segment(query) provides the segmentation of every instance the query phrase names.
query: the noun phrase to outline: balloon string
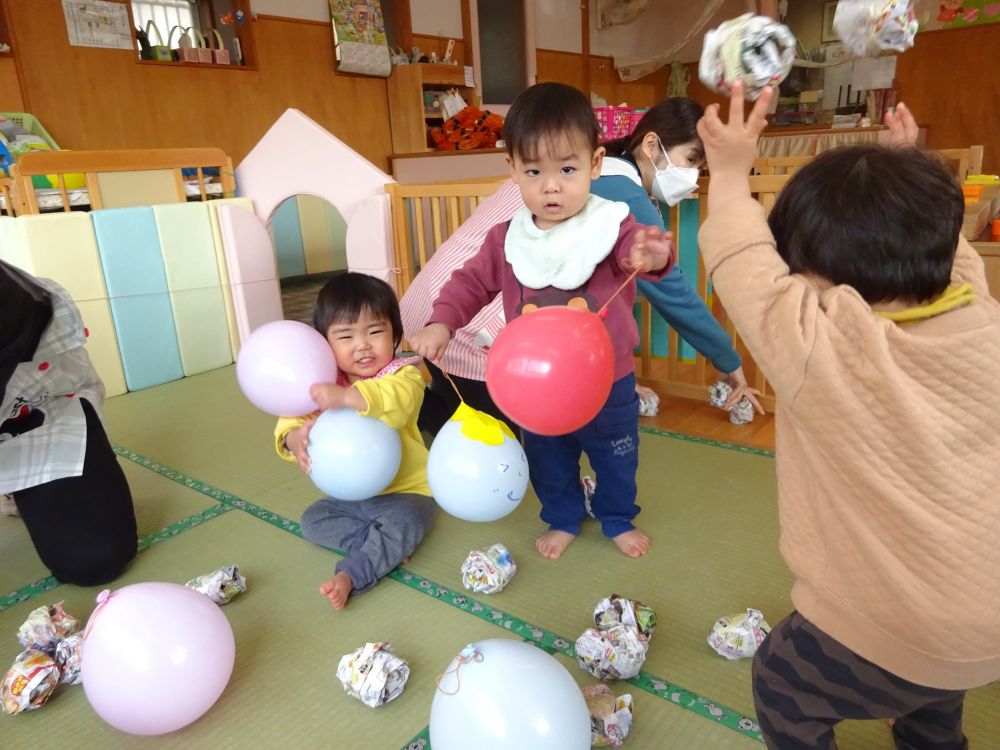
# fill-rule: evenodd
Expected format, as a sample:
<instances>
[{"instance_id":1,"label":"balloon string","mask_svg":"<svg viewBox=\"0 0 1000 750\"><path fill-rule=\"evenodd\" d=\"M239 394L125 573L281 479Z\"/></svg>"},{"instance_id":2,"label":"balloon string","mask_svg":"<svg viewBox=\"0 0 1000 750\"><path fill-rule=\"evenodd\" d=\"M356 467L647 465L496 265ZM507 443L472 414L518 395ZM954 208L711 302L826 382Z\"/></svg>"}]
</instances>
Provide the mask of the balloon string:
<instances>
[{"instance_id":1,"label":"balloon string","mask_svg":"<svg viewBox=\"0 0 1000 750\"><path fill-rule=\"evenodd\" d=\"M460 689L460 680L459 671L464 664L475 662L482 662L484 659L483 654L470 645L465 647L456 657L457 662L455 667L437 676L436 681L436 689L446 695L456 695ZM456 680L456 687L453 692L445 691L441 686L441 681L450 674L455 674Z\"/></svg>"},{"instance_id":2,"label":"balloon string","mask_svg":"<svg viewBox=\"0 0 1000 750\"><path fill-rule=\"evenodd\" d=\"M438 365L441 372L444 377L448 382L454 390L460 402L464 403L464 399L463 399L461 394L455 383L446 371L439 365Z\"/></svg>"},{"instance_id":3,"label":"balloon string","mask_svg":"<svg viewBox=\"0 0 1000 750\"><path fill-rule=\"evenodd\" d=\"M86 627L82 636L82 640L86 640L96 619L96 617L100 610L107 604L110 599L111 595L110 589L106 589L99 593L96 599L97 605L89 619Z\"/></svg>"},{"instance_id":4,"label":"balloon string","mask_svg":"<svg viewBox=\"0 0 1000 750\"><path fill-rule=\"evenodd\" d=\"M637 276L640 270L636 269L631 274L618 288L597 312L597 315L603 318L606 314L605 311L608 306Z\"/></svg>"}]
</instances>

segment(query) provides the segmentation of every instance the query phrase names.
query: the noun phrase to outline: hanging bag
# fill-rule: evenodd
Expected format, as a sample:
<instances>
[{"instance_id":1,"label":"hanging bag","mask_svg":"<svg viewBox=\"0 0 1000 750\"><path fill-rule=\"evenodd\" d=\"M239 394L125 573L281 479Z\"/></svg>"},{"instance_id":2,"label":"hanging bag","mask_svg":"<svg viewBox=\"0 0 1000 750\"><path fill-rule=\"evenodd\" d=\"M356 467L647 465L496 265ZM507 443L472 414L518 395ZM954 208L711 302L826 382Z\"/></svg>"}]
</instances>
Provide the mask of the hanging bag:
<instances>
[{"instance_id":1,"label":"hanging bag","mask_svg":"<svg viewBox=\"0 0 1000 750\"><path fill-rule=\"evenodd\" d=\"M198 62L198 53L192 46L192 42L187 33L188 30L180 25L177 25L171 28L168 43L172 51L173 59L184 62ZM179 32L177 46L174 46L173 40L175 32Z\"/></svg>"},{"instance_id":2,"label":"hanging bag","mask_svg":"<svg viewBox=\"0 0 1000 750\"><path fill-rule=\"evenodd\" d=\"M213 60L216 64L226 65L230 64L230 53L225 47L222 37L217 29L213 28L209 32L209 40L214 39L216 46L211 49Z\"/></svg>"},{"instance_id":3,"label":"hanging bag","mask_svg":"<svg viewBox=\"0 0 1000 750\"><path fill-rule=\"evenodd\" d=\"M148 59L156 61L169 62L174 59L169 45L164 45L162 36L155 22L150 19L145 28L145 32L150 43L148 57L143 59ZM153 33L155 33L157 44L152 44Z\"/></svg>"},{"instance_id":4,"label":"hanging bag","mask_svg":"<svg viewBox=\"0 0 1000 750\"><path fill-rule=\"evenodd\" d=\"M205 37L198 29L192 27L188 29L188 33L192 40L192 46L196 53L197 57L196 62L208 64L213 63L213 53L208 44Z\"/></svg>"}]
</instances>

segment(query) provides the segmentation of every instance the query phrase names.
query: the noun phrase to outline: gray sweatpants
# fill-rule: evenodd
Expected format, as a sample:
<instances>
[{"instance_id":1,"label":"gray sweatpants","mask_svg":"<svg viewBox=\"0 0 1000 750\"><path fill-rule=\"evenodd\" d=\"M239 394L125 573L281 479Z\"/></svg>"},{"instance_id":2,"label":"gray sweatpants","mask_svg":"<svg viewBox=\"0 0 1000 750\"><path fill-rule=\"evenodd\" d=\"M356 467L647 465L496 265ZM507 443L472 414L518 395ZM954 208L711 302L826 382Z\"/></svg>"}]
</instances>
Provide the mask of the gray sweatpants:
<instances>
[{"instance_id":1,"label":"gray sweatpants","mask_svg":"<svg viewBox=\"0 0 1000 750\"><path fill-rule=\"evenodd\" d=\"M431 497L410 493L392 493L357 502L350 502L328 497L314 503L307 508L300 519L303 537L318 545L343 551L347 554L335 567L336 572L346 572L350 577L354 594L366 590L411 555L432 525L436 504Z\"/></svg>"}]
</instances>

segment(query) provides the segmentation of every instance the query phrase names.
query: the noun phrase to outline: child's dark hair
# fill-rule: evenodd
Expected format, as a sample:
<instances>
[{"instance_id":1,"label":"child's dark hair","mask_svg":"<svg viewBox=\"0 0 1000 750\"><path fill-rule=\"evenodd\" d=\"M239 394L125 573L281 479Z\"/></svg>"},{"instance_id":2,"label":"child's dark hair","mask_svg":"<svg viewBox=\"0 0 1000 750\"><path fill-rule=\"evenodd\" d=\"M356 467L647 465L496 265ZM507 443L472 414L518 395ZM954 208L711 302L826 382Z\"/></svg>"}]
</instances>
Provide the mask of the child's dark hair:
<instances>
[{"instance_id":1,"label":"child's dark hair","mask_svg":"<svg viewBox=\"0 0 1000 750\"><path fill-rule=\"evenodd\" d=\"M869 303L899 300L922 302L941 294L948 287L964 211L964 199L958 183L940 161L914 148L899 149L872 145L860 145L825 151L799 170L780 193L768 219L779 253L794 273L815 274L837 284L851 285Z\"/></svg>"},{"instance_id":2,"label":"child's dark hair","mask_svg":"<svg viewBox=\"0 0 1000 750\"><path fill-rule=\"evenodd\" d=\"M704 150L696 130L697 123L704 114L703 106L692 100L684 97L673 97L662 101L647 110L635 127L631 135L604 143L609 156L632 155L648 133L652 132L656 134L667 151L676 146L695 141L699 152L699 161L704 161Z\"/></svg>"},{"instance_id":3,"label":"child's dark hair","mask_svg":"<svg viewBox=\"0 0 1000 750\"><path fill-rule=\"evenodd\" d=\"M503 136L508 155L526 161L532 161L538 158L540 145L555 142L562 136L583 138L593 151L597 149L600 129L589 101L581 91L561 83L549 82L534 85L516 97L504 121Z\"/></svg>"},{"instance_id":4,"label":"child's dark hair","mask_svg":"<svg viewBox=\"0 0 1000 750\"><path fill-rule=\"evenodd\" d=\"M375 277L360 273L348 272L333 277L322 287L317 298L313 316L313 327L325 337L330 326L337 323L351 324L357 321L366 309L374 319L385 319L390 323L393 335L394 347L398 348L403 338L403 330L399 305L394 290L385 282Z\"/></svg>"}]
</instances>

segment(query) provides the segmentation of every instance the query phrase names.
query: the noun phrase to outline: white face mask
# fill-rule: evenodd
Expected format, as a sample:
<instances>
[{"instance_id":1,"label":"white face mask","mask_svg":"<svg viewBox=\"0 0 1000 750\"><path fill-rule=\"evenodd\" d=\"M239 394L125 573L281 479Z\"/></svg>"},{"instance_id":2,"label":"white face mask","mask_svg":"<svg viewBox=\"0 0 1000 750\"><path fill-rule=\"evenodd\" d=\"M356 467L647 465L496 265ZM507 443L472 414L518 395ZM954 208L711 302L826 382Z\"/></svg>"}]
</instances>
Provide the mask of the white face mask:
<instances>
[{"instance_id":1,"label":"white face mask","mask_svg":"<svg viewBox=\"0 0 1000 750\"><path fill-rule=\"evenodd\" d=\"M667 161L667 167L661 170L656 168L655 162L651 161L656 170L653 181L652 188L653 196L658 200L672 207L689 195L697 188L699 170L692 167L678 167L672 164L661 142L659 146Z\"/></svg>"}]
</instances>

